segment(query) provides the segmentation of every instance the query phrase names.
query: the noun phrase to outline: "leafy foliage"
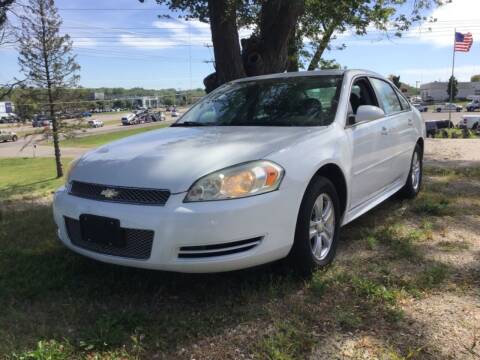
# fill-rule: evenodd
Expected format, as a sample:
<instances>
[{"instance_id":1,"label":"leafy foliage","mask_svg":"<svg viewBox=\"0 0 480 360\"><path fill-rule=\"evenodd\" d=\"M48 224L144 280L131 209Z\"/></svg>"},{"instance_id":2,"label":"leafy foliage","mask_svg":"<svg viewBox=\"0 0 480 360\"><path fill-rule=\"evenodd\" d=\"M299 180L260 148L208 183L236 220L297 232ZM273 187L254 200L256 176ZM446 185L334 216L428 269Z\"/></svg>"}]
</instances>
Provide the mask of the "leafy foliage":
<instances>
[{"instance_id":1,"label":"leafy foliage","mask_svg":"<svg viewBox=\"0 0 480 360\"><path fill-rule=\"evenodd\" d=\"M478 74L471 76L471 77L470 81L472 82L476 82L480 81L480 74Z\"/></svg>"},{"instance_id":2,"label":"leafy foliage","mask_svg":"<svg viewBox=\"0 0 480 360\"><path fill-rule=\"evenodd\" d=\"M383 32L385 36L399 36L416 22L427 19L423 14L425 9L440 5L451 0L417 0L412 2L407 0L340 0L336 1L314 0L298 1L297 10L301 8L300 15L296 18L287 38L277 27L275 32L267 26L269 19L280 19L284 28L292 23L286 19L291 15L277 10L287 3L282 0L227 0L225 11L236 11L236 29L247 28L253 31L250 38L242 40L242 57L246 72L237 72L236 77L249 76L248 60L252 58L250 48L252 44L261 48L262 41L270 43L276 44L272 53L261 57L262 65L253 75L279 70L298 71L300 67L312 70L325 67L325 63L321 61L324 51L330 48L332 42L338 35L349 31L357 35L365 35L371 27ZM204 22L211 22L214 0L156 0L157 3L166 6L172 11L177 11L183 19L196 18ZM225 51L225 44L215 44L214 40L217 80L225 78L221 68L218 54ZM269 66L268 62L283 62L284 57L287 60L283 68L276 66ZM216 39L216 28L212 26L212 38ZM223 17L224 21L229 21L230 17L225 13ZM253 56L257 59L259 53L254 51ZM288 55L283 54L288 47ZM345 44L338 46L343 49ZM238 46L233 42L232 47ZM222 50L216 48L222 46Z\"/></svg>"},{"instance_id":3,"label":"leafy foliage","mask_svg":"<svg viewBox=\"0 0 480 360\"><path fill-rule=\"evenodd\" d=\"M399 90L401 86L400 77L399 75L391 75L391 77L390 78L394 85L395 85Z\"/></svg>"}]
</instances>

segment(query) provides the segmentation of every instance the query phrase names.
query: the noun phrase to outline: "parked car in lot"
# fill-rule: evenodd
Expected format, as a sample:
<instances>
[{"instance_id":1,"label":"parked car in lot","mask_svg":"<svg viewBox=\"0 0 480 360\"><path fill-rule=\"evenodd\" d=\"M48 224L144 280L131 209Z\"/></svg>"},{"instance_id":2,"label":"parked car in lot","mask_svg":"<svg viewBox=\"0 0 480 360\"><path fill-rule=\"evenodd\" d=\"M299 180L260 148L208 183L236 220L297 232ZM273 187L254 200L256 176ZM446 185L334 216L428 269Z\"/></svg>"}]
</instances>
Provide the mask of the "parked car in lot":
<instances>
[{"instance_id":1,"label":"parked car in lot","mask_svg":"<svg viewBox=\"0 0 480 360\"><path fill-rule=\"evenodd\" d=\"M88 123L89 127L96 128L103 127L104 125L103 121L96 119L91 119L93 120L89 120Z\"/></svg>"},{"instance_id":2,"label":"parked car in lot","mask_svg":"<svg viewBox=\"0 0 480 360\"><path fill-rule=\"evenodd\" d=\"M423 150L426 131L421 115L388 80L375 73L357 70L329 70L323 71L278 74L241 79L225 84L199 101L170 128L143 133L108 144L86 154L72 164L65 186L56 191L54 199L54 215L59 237L66 246L82 255L106 262L135 267L187 272L219 272L255 266L286 257L291 266L305 273L332 261L338 241L340 226L347 224L398 192L409 198L416 196L421 187Z\"/></svg>"},{"instance_id":3,"label":"parked car in lot","mask_svg":"<svg viewBox=\"0 0 480 360\"><path fill-rule=\"evenodd\" d=\"M165 114L161 111L154 113L155 120L153 121L165 121L166 119L166 118Z\"/></svg>"},{"instance_id":4,"label":"parked car in lot","mask_svg":"<svg viewBox=\"0 0 480 360\"><path fill-rule=\"evenodd\" d=\"M479 109L480 109L480 101L477 99L472 101L466 105L466 110L469 112L473 112Z\"/></svg>"},{"instance_id":5,"label":"parked car in lot","mask_svg":"<svg viewBox=\"0 0 480 360\"><path fill-rule=\"evenodd\" d=\"M171 112L171 117L179 117L180 115L180 113L175 110L174 110L172 111Z\"/></svg>"},{"instance_id":6,"label":"parked car in lot","mask_svg":"<svg viewBox=\"0 0 480 360\"><path fill-rule=\"evenodd\" d=\"M426 136L429 137L434 138L438 131L438 127L436 121L427 121L425 122L426 128Z\"/></svg>"},{"instance_id":7,"label":"parked car in lot","mask_svg":"<svg viewBox=\"0 0 480 360\"><path fill-rule=\"evenodd\" d=\"M14 142L18 140L18 137L16 133L11 131L4 130L0 130L0 142L12 141Z\"/></svg>"},{"instance_id":8,"label":"parked car in lot","mask_svg":"<svg viewBox=\"0 0 480 360\"><path fill-rule=\"evenodd\" d=\"M3 115L5 116L0 116L0 123L15 123L19 121L19 119L16 114L10 113L8 114Z\"/></svg>"},{"instance_id":9,"label":"parked car in lot","mask_svg":"<svg viewBox=\"0 0 480 360\"><path fill-rule=\"evenodd\" d=\"M121 118L122 125L132 125L136 123L136 116L138 116L134 113L131 113L126 115Z\"/></svg>"},{"instance_id":10,"label":"parked car in lot","mask_svg":"<svg viewBox=\"0 0 480 360\"><path fill-rule=\"evenodd\" d=\"M434 111L437 112L461 112L463 109L464 108L460 105L459 105L452 103L446 103L442 105L438 105L434 107Z\"/></svg>"},{"instance_id":11,"label":"parked car in lot","mask_svg":"<svg viewBox=\"0 0 480 360\"><path fill-rule=\"evenodd\" d=\"M34 117L32 121L32 126L35 127L47 127L51 126L52 122L52 118L50 116L42 115L38 115Z\"/></svg>"},{"instance_id":12,"label":"parked car in lot","mask_svg":"<svg viewBox=\"0 0 480 360\"><path fill-rule=\"evenodd\" d=\"M480 124L480 116L476 115L466 115L462 116L462 119L458 125L458 127L463 128L471 129L474 130L479 128Z\"/></svg>"},{"instance_id":13,"label":"parked car in lot","mask_svg":"<svg viewBox=\"0 0 480 360\"><path fill-rule=\"evenodd\" d=\"M415 108L421 112L428 112L428 106L424 104L420 103L412 103L412 104Z\"/></svg>"},{"instance_id":14,"label":"parked car in lot","mask_svg":"<svg viewBox=\"0 0 480 360\"><path fill-rule=\"evenodd\" d=\"M92 113L87 111L81 113L81 117L91 117L92 115Z\"/></svg>"}]
</instances>

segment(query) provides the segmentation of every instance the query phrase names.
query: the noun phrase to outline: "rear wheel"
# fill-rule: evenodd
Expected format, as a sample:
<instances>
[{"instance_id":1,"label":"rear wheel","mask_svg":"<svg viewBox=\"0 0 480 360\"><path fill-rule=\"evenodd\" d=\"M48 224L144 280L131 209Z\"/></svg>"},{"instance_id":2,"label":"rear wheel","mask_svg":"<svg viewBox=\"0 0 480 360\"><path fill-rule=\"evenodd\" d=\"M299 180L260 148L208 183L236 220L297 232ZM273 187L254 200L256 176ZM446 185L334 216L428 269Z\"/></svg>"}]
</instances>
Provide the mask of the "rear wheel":
<instances>
[{"instance_id":1,"label":"rear wheel","mask_svg":"<svg viewBox=\"0 0 480 360\"><path fill-rule=\"evenodd\" d=\"M339 230L340 210L339 199L335 188L329 180L323 177L319 177L310 185L305 194L301 205L297 221L294 243L290 252L288 259L293 266L302 273L309 273L317 267L325 266L333 260L337 244Z\"/></svg>"},{"instance_id":2,"label":"rear wheel","mask_svg":"<svg viewBox=\"0 0 480 360\"><path fill-rule=\"evenodd\" d=\"M417 143L412 156L410 171L406 182L404 186L401 190L401 195L406 198L413 198L417 195L420 190L421 185L423 176L423 153L421 147Z\"/></svg>"},{"instance_id":3,"label":"rear wheel","mask_svg":"<svg viewBox=\"0 0 480 360\"><path fill-rule=\"evenodd\" d=\"M18 138L15 134L12 138L12 141L15 142L19 139Z\"/></svg>"}]
</instances>

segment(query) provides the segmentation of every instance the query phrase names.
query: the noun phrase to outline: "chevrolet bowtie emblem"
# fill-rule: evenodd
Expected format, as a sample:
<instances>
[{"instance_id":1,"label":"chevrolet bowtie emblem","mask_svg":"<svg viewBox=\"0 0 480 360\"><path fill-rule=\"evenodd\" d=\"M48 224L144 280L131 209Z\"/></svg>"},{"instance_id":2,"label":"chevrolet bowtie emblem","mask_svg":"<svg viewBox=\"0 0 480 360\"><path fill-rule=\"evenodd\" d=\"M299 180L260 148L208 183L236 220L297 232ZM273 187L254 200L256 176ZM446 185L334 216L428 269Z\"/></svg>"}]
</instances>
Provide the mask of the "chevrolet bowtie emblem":
<instances>
[{"instance_id":1,"label":"chevrolet bowtie emblem","mask_svg":"<svg viewBox=\"0 0 480 360\"><path fill-rule=\"evenodd\" d=\"M104 189L100 194L105 197L105 198L110 199L114 198L119 195L119 192L114 189Z\"/></svg>"}]
</instances>

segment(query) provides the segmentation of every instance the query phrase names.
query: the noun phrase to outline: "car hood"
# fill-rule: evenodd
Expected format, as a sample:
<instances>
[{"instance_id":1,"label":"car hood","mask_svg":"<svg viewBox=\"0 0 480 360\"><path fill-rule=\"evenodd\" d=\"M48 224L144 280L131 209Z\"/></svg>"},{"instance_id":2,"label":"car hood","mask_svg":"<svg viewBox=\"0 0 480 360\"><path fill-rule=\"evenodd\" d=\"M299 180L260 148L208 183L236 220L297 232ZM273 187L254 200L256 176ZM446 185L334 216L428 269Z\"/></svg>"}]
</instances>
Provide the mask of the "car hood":
<instances>
[{"instance_id":1,"label":"car hood","mask_svg":"<svg viewBox=\"0 0 480 360\"><path fill-rule=\"evenodd\" d=\"M71 172L71 179L86 182L108 185L155 188L167 189L174 193L185 192L199 178L214 171L243 162L265 158L268 154L287 148L306 136L321 131L324 127L172 127L129 137L103 146L84 155Z\"/></svg>"}]
</instances>

